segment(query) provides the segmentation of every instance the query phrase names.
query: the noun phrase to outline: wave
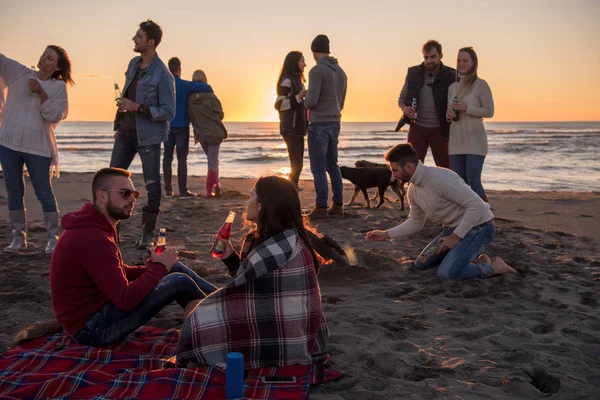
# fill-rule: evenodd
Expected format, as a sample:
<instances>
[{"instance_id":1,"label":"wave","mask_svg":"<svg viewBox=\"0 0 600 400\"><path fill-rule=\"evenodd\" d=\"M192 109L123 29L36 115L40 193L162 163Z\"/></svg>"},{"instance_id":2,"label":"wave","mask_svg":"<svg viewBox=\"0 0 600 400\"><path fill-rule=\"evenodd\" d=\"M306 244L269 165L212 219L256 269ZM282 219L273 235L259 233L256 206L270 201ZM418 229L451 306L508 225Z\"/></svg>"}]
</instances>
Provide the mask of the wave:
<instances>
[{"instance_id":1,"label":"wave","mask_svg":"<svg viewBox=\"0 0 600 400\"><path fill-rule=\"evenodd\" d=\"M263 163L278 162L288 157L286 153L282 153L280 154L265 154L258 156L249 157L243 158L236 158L231 161L233 162L246 162Z\"/></svg>"}]
</instances>

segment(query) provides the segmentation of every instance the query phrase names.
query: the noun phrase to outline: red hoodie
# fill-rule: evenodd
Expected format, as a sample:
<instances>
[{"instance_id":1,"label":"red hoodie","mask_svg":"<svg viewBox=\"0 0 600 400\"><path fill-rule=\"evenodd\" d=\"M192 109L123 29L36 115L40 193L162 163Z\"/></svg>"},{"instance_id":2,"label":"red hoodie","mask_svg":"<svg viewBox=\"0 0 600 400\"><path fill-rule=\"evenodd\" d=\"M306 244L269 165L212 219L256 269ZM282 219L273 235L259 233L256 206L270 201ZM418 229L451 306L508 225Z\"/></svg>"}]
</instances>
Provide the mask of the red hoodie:
<instances>
[{"instance_id":1,"label":"red hoodie","mask_svg":"<svg viewBox=\"0 0 600 400\"><path fill-rule=\"evenodd\" d=\"M80 211L66 214L62 219L63 232L53 252L50 268L50 290L54 312L58 321L68 334L76 334L82 329L86 321L96 313L109 301L125 312L131 311L150 293L166 272L165 267L159 263L142 266L128 266L123 264L121 252L117 244L115 227L90 203L86 203Z\"/></svg>"}]
</instances>

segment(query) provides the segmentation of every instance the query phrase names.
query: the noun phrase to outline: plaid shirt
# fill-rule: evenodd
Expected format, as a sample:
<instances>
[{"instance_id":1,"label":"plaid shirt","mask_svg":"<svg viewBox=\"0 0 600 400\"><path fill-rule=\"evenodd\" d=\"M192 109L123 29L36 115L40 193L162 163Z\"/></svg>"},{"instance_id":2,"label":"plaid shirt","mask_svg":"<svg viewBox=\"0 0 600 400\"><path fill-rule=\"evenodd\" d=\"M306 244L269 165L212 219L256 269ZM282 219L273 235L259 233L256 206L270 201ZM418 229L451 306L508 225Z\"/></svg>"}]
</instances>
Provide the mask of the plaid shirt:
<instances>
[{"instance_id":1,"label":"plaid shirt","mask_svg":"<svg viewBox=\"0 0 600 400\"><path fill-rule=\"evenodd\" d=\"M245 257L234 279L228 284L203 300L183 324L177 352L177 364L185 367L190 359L202 365L225 367L228 352L239 352L244 355L245 369L252 369L265 366L283 366L293 364L312 364L312 356L323 353L329 331L323 313L319 286L313 260L310 252L298 235L297 231L292 229L270 238L258 246Z\"/></svg>"}]
</instances>

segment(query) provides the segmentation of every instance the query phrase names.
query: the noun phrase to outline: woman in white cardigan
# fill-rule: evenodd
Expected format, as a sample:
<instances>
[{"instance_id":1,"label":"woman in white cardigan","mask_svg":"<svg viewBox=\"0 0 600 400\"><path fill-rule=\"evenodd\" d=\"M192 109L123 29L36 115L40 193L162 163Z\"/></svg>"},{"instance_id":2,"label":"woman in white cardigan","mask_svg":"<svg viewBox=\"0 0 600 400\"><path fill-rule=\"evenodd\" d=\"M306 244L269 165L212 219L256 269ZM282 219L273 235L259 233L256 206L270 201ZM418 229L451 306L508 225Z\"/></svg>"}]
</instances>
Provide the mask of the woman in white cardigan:
<instances>
[{"instance_id":1,"label":"woman in white cardigan","mask_svg":"<svg viewBox=\"0 0 600 400\"><path fill-rule=\"evenodd\" d=\"M457 81L449 87L448 96L448 108L446 116L447 120L451 122L449 138L449 152L451 169L457 173L483 200L487 202L487 197L481 182L481 175L485 158L488 151L487 135L482 118L491 118L494 113L494 105L491 90L486 81L477 77L478 61L477 55L471 46L459 49L457 61Z\"/></svg>"},{"instance_id":2,"label":"woman in white cardigan","mask_svg":"<svg viewBox=\"0 0 600 400\"><path fill-rule=\"evenodd\" d=\"M68 109L68 101L66 83L73 84L71 76L71 62L65 50L58 46L49 45L39 59L37 72L0 53L0 77L7 89L5 104L1 113L0 128L0 159L7 191L9 214L13 236L12 242L4 251L14 253L27 246L26 235L25 184L23 175L24 165L26 165L37 197L41 204L44 214L44 224L48 232L48 242L45 249L45 254L51 254L58 239L58 210L50 178L59 176L58 153L54 131L59 122L67 117Z\"/></svg>"}]
</instances>

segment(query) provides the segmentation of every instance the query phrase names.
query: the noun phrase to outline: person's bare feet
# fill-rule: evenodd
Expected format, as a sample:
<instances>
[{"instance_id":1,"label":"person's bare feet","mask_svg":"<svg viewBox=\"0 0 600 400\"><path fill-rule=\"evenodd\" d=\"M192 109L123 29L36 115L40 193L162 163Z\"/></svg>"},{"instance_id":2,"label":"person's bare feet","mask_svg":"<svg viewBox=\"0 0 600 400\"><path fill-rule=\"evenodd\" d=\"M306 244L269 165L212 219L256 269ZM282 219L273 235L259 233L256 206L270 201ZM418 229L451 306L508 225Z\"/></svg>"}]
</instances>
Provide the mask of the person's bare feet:
<instances>
[{"instance_id":1,"label":"person's bare feet","mask_svg":"<svg viewBox=\"0 0 600 400\"><path fill-rule=\"evenodd\" d=\"M514 269L508 265L499 257L495 257L491 264L494 274L518 274L518 272Z\"/></svg>"},{"instance_id":2,"label":"person's bare feet","mask_svg":"<svg viewBox=\"0 0 600 400\"><path fill-rule=\"evenodd\" d=\"M485 254L482 254L472 262L476 264L483 263L491 264L492 262L490 258L490 257Z\"/></svg>"}]
</instances>

